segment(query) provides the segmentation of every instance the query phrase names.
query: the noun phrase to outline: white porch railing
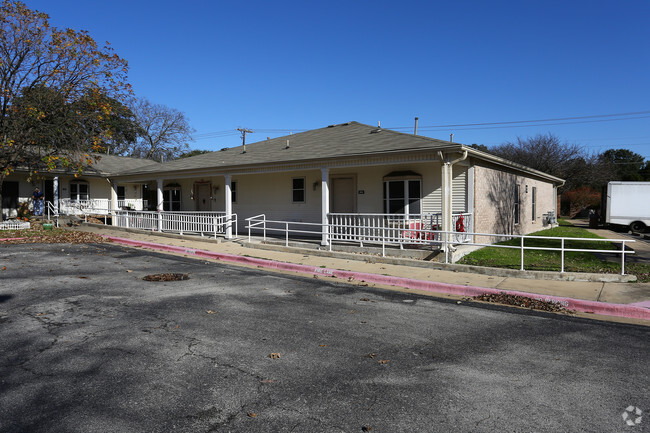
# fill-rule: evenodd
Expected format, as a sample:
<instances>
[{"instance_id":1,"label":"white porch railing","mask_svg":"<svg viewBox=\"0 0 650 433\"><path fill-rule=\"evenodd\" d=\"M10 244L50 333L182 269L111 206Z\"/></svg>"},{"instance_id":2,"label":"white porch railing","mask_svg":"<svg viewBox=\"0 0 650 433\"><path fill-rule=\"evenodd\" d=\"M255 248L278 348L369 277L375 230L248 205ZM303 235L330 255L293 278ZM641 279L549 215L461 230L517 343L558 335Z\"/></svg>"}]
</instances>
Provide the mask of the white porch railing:
<instances>
[{"instance_id":1,"label":"white porch railing","mask_svg":"<svg viewBox=\"0 0 650 433\"><path fill-rule=\"evenodd\" d=\"M31 225L29 221L9 220L7 221L0 221L0 230L25 230L30 229Z\"/></svg>"},{"instance_id":2,"label":"white porch railing","mask_svg":"<svg viewBox=\"0 0 650 433\"><path fill-rule=\"evenodd\" d=\"M433 241L439 241L437 233L442 226L442 217L441 213L419 214L366 214L330 213L328 217L329 225L329 238L335 241L344 241L358 243L362 246L366 243L395 243L400 245L407 244L429 244ZM472 230L473 225L472 213L452 214L452 223L455 228L462 215L462 229L466 232ZM471 239L467 236L459 238L457 233L458 242L467 242Z\"/></svg>"},{"instance_id":3,"label":"white porch railing","mask_svg":"<svg viewBox=\"0 0 650 433\"><path fill-rule=\"evenodd\" d=\"M117 203L119 209L141 211L145 210L148 206L148 201L140 199L125 199L123 200L118 200Z\"/></svg>"},{"instance_id":4,"label":"white porch railing","mask_svg":"<svg viewBox=\"0 0 650 433\"><path fill-rule=\"evenodd\" d=\"M182 235L186 233L208 234L212 234L216 237L217 234L225 234L228 228L234 228L233 233L237 233L238 226L237 215L233 214L229 217L223 212L167 212L145 211L133 211L119 210L114 212L112 222L113 226L146 230L178 233Z\"/></svg>"},{"instance_id":5,"label":"white porch railing","mask_svg":"<svg viewBox=\"0 0 650 433\"><path fill-rule=\"evenodd\" d=\"M110 213L112 202L110 199L91 199L85 200L59 199L59 214L66 215L78 215L91 213L99 215L104 215ZM118 208L139 211L141 211L147 207L147 200L137 199L127 199L123 200L118 200Z\"/></svg>"}]
</instances>

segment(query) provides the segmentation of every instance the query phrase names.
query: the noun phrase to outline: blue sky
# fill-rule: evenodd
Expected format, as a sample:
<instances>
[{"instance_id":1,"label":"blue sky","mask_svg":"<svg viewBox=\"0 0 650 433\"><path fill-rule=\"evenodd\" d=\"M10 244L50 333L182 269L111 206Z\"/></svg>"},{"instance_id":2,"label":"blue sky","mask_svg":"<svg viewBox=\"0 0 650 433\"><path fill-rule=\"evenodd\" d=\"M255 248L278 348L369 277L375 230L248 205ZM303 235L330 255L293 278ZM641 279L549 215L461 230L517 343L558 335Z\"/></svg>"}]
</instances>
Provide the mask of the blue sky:
<instances>
[{"instance_id":1,"label":"blue sky","mask_svg":"<svg viewBox=\"0 0 650 433\"><path fill-rule=\"evenodd\" d=\"M452 132L456 142L494 145L549 131L567 142L581 144L594 153L611 148L627 148L650 159L650 2L646 0L606 1L420 1L223 1L25 0L28 7L48 13L54 26L88 30L95 41L109 41L118 55L129 61L129 79L137 96L184 111L197 133L191 148L213 150L242 144L236 128L245 126L257 132L246 137L249 142L353 120L411 132L415 116L419 117L420 134L447 140ZM425 128L429 126L504 122L640 112L644 114L523 124Z\"/></svg>"}]
</instances>

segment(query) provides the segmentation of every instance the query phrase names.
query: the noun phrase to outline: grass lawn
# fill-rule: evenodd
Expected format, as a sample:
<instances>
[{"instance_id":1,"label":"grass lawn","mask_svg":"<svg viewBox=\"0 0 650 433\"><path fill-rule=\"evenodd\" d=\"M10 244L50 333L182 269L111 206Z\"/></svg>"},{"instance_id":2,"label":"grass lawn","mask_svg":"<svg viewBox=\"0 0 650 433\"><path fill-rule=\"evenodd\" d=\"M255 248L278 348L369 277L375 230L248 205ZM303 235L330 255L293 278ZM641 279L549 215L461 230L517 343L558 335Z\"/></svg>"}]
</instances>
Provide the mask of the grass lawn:
<instances>
[{"instance_id":1,"label":"grass lawn","mask_svg":"<svg viewBox=\"0 0 650 433\"><path fill-rule=\"evenodd\" d=\"M579 240L565 241L565 248L607 250L616 250L615 246L608 242L594 242L587 239L603 239L583 228L573 226L560 219L560 226L533 233L530 235L549 237L582 238ZM462 264L513 269L520 269L521 258L519 249L515 249L492 247L485 247L462 258L458 263ZM565 272L621 273L620 255L615 256L619 258L615 262L600 260L594 253L580 252L565 252ZM561 252L552 251L526 250L524 254L524 270L561 271ZM626 273L636 275L639 282L650 282L650 264L626 264ZM524 246L547 247L560 248L562 241L551 239L526 239ZM515 239L497 243L497 245L520 246L520 239Z\"/></svg>"}]
</instances>

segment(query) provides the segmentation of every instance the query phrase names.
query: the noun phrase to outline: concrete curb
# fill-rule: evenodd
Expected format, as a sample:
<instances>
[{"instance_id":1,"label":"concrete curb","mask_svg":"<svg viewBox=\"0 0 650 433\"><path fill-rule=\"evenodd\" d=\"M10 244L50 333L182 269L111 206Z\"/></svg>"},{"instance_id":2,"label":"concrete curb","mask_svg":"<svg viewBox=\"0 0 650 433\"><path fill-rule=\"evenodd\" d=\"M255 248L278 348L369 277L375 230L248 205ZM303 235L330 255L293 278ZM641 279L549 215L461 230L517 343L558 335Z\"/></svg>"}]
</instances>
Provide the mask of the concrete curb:
<instances>
[{"instance_id":1,"label":"concrete curb","mask_svg":"<svg viewBox=\"0 0 650 433\"><path fill-rule=\"evenodd\" d=\"M406 278L317 267L235 255L226 253L219 253L188 248L102 235L106 238L114 242L126 245L147 248L155 250L186 254L229 262L256 266L261 268L282 270L304 274L330 277L362 282L394 286L424 291L462 296L474 296L484 294L496 294L503 293L511 295L525 296L537 300L556 303L568 309L587 313L636 319L650 320L650 309L626 304L616 304L523 292L471 286L467 286L431 281L418 280Z\"/></svg>"}]
</instances>

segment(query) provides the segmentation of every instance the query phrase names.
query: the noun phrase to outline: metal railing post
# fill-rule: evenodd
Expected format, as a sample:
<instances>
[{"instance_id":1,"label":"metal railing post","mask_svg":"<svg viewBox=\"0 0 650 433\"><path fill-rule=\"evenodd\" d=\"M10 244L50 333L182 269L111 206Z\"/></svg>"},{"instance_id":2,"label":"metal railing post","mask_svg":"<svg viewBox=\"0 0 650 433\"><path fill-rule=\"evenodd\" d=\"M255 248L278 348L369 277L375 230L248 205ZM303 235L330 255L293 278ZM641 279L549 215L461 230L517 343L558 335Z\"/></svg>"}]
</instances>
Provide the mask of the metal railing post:
<instances>
[{"instance_id":1,"label":"metal railing post","mask_svg":"<svg viewBox=\"0 0 650 433\"><path fill-rule=\"evenodd\" d=\"M289 247L288 246L289 235L289 231L288 227L289 223L287 222L285 222L285 246Z\"/></svg>"},{"instance_id":2,"label":"metal railing post","mask_svg":"<svg viewBox=\"0 0 650 433\"><path fill-rule=\"evenodd\" d=\"M382 257L385 257L385 226L382 226Z\"/></svg>"},{"instance_id":3,"label":"metal railing post","mask_svg":"<svg viewBox=\"0 0 650 433\"><path fill-rule=\"evenodd\" d=\"M332 247L333 239L331 231L331 225L328 224L327 227L327 239L330 253L332 251ZM321 230L322 232L322 228L321 226Z\"/></svg>"},{"instance_id":4,"label":"metal railing post","mask_svg":"<svg viewBox=\"0 0 650 433\"><path fill-rule=\"evenodd\" d=\"M521 254L520 261L520 270L523 271L524 269L524 236L521 236L520 239L520 256Z\"/></svg>"},{"instance_id":5,"label":"metal railing post","mask_svg":"<svg viewBox=\"0 0 650 433\"><path fill-rule=\"evenodd\" d=\"M625 275L625 242L623 239L622 243L621 260L621 275Z\"/></svg>"},{"instance_id":6,"label":"metal railing post","mask_svg":"<svg viewBox=\"0 0 650 433\"><path fill-rule=\"evenodd\" d=\"M445 264L448 264L449 262L449 232L445 232L445 239L444 243L445 247Z\"/></svg>"},{"instance_id":7,"label":"metal railing post","mask_svg":"<svg viewBox=\"0 0 650 433\"><path fill-rule=\"evenodd\" d=\"M565 240L563 237L561 240L561 273L564 273L564 268L565 250Z\"/></svg>"}]
</instances>

